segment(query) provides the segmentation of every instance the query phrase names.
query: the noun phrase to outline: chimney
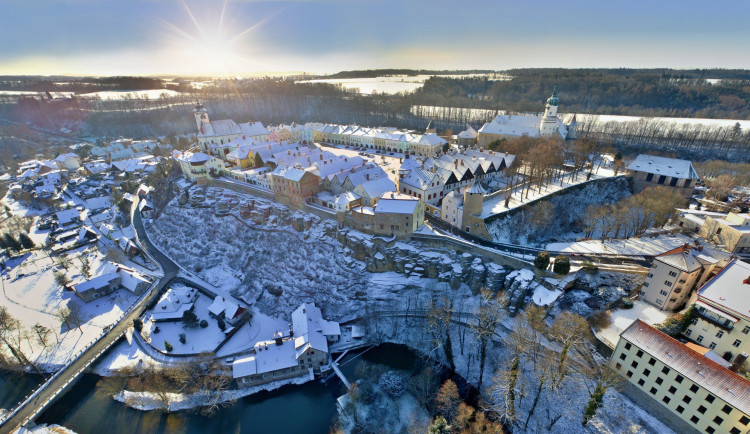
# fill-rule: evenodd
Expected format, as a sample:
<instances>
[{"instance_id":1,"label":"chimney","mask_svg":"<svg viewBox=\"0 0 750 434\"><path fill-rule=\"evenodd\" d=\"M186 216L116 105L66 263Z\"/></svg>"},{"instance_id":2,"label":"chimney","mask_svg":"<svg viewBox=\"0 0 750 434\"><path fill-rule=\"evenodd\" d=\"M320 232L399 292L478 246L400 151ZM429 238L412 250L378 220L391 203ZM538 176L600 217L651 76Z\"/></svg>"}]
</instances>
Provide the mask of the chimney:
<instances>
[{"instance_id":1,"label":"chimney","mask_svg":"<svg viewBox=\"0 0 750 434\"><path fill-rule=\"evenodd\" d=\"M461 161L461 166L464 166L465 164L463 158Z\"/></svg>"},{"instance_id":2,"label":"chimney","mask_svg":"<svg viewBox=\"0 0 750 434\"><path fill-rule=\"evenodd\" d=\"M366 175L366 180L369 181L370 179L370 175L368 172Z\"/></svg>"},{"instance_id":3,"label":"chimney","mask_svg":"<svg viewBox=\"0 0 750 434\"><path fill-rule=\"evenodd\" d=\"M283 343L283 339L282 338L283 336L281 332L276 332L274 335L275 344L280 347Z\"/></svg>"},{"instance_id":4,"label":"chimney","mask_svg":"<svg viewBox=\"0 0 750 434\"><path fill-rule=\"evenodd\" d=\"M730 370L734 372L738 372L739 370L748 358L748 354L743 352L743 353L738 354L735 358L733 363L732 364L729 368Z\"/></svg>"},{"instance_id":5,"label":"chimney","mask_svg":"<svg viewBox=\"0 0 750 434\"><path fill-rule=\"evenodd\" d=\"M293 327L292 329L292 324L290 324L288 325L289 329L289 333L290 337L293 337L294 336Z\"/></svg>"}]
</instances>

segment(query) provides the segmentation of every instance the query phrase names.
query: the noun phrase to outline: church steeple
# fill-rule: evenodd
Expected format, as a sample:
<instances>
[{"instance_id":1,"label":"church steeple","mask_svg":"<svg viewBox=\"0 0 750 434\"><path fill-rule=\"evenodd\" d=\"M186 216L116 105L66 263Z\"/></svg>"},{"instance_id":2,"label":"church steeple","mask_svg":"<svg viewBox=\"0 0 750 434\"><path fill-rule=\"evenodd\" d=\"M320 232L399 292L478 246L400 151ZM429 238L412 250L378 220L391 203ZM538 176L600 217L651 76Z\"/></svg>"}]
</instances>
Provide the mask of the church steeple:
<instances>
[{"instance_id":1,"label":"church steeple","mask_svg":"<svg viewBox=\"0 0 750 434\"><path fill-rule=\"evenodd\" d=\"M200 131L203 124L206 123L210 123L208 115L208 111L204 107L197 99L196 104L193 111L198 130Z\"/></svg>"},{"instance_id":2,"label":"church steeple","mask_svg":"<svg viewBox=\"0 0 750 434\"><path fill-rule=\"evenodd\" d=\"M555 86L551 96L546 100L545 111L541 121L540 130L540 135L543 137L552 136L558 128L558 123L557 112L559 104L559 99L557 96L557 86Z\"/></svg>"}]
</instances>

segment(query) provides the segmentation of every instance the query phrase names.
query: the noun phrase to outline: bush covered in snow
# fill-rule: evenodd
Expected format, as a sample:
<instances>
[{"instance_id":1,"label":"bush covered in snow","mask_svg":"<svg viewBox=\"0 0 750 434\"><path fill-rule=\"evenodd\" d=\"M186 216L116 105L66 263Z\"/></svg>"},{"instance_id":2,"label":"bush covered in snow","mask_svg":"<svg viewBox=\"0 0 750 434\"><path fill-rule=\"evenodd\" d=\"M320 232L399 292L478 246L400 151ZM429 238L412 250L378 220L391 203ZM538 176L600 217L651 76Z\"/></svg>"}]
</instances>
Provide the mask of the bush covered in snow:
<instances>
[{"instance_id":1,"label":"bush covered in snow","mask_svg":"<svg viewBox=\"0 0 750 434\"><path fill-rule=\"evenodd\" d=\"M391 397L394 398L401 396L405 392L405 388L403 382L403 378L399 374L394 371L388 371L379 377L378 384L383 391Z\"/></svg>"}]
</instances>

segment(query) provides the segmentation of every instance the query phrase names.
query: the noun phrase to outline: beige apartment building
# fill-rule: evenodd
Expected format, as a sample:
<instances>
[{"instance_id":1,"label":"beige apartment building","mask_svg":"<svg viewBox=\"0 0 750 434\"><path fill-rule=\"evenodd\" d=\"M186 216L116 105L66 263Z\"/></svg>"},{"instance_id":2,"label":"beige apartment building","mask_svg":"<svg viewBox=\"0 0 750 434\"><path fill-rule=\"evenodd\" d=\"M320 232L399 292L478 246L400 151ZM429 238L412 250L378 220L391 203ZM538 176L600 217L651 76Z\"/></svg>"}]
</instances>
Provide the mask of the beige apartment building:
<instances>
[{"instance_id":1,"label":"beige apartment building","mask_svg":"<svg viewBox=\"0 0 750 434\"><path fill-rule=\"evenodd\" d=\"M729 368L735 368L714 355L707 357L641 321L637 320L622 333L608 365L628 380L625 391L639 401L640 405L665 416L670 425L678 432L722 433L739 434L748 432L750 421L750 382Z\"/></svg>"},{"instance_id":2,"label":"beige apartment building","mask_svg":"<svg viewBox=\"0 0 750 434\"><path fill-rule=\"evenodd\" d=\"M750 353L750 264L734 258L729 264L699 290L697 299L694 304L698 316L683 334L695 342L714 351L727 360L731 360L739 354L744 353Z\"/></svg>"},{"instance_id":3,"label":"beige apartment building","mask_svg":"<svg viewBox=\"0 0 750 434\"><path fill-rule=\"evenodd\" d=\"M750 214L746 213L736 213L730 212L725 218L721 218L713 216L707 216L703 225L700 230L700 235L710 242L740 256L750 258Z\"/></svg>"},{"instance_id":4,"label":"beige apartment building","mask_svg":"<svg viewBox=\"0 0 750 434\"><path fill-rule=\"evenodd\" d=\"M656 256L649 271L648 275L639 293L640 299L645 301L665 311L677 311L683 309L688 303L693 292L717 273L719 269L727 264L731 258L728 254L686 244Z\"/></svg>"}]
</instances>

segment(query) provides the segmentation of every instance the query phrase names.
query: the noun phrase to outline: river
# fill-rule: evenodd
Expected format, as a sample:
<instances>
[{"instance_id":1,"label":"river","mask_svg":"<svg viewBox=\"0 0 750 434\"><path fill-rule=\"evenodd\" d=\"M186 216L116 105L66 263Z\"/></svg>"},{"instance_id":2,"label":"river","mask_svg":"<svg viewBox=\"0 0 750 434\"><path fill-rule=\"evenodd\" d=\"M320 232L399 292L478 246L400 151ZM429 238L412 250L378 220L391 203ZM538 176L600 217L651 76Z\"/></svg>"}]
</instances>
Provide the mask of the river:
<instances>
[{"instance_id":1,"label":"river","mask_svg":"<svg viewBox=\"0 0 750 434\"><path fill-rule=\"evenodd\" d=\"M336 399L345 392L345 388L337 376L324 383L318 380L297 386L287 386L271 392L263 392L240 399L233 406L223 409L209 418L186 410L174 413L146 412L131 409L105 395L101 389L98 376L87 374L68 392L38 418L37 423L58 424L66 427L80 434L95 433L119 434L176 432L195 433L218 432L238 433L246 432L299 433L328 433L336 413ZM414 352L404 346L392 344L384 344L359 354L349 354L341 361L341 369L349 381L357 380L356 365L361 360L387 365L395 370L411 370L418 360Z\"/></svg>"},{"instance_id":2,"label":"river","mask_svg":"<svg viewBox=\"0 0 750 434\"><path fill-rule=\"evenodd\" d=\"M41 375L29 374L22 374L4 371L0 371L0 409L5 410L9 410L16 405L19 401L32 392L42 379Z\"/></svg>"}]
</instances>

